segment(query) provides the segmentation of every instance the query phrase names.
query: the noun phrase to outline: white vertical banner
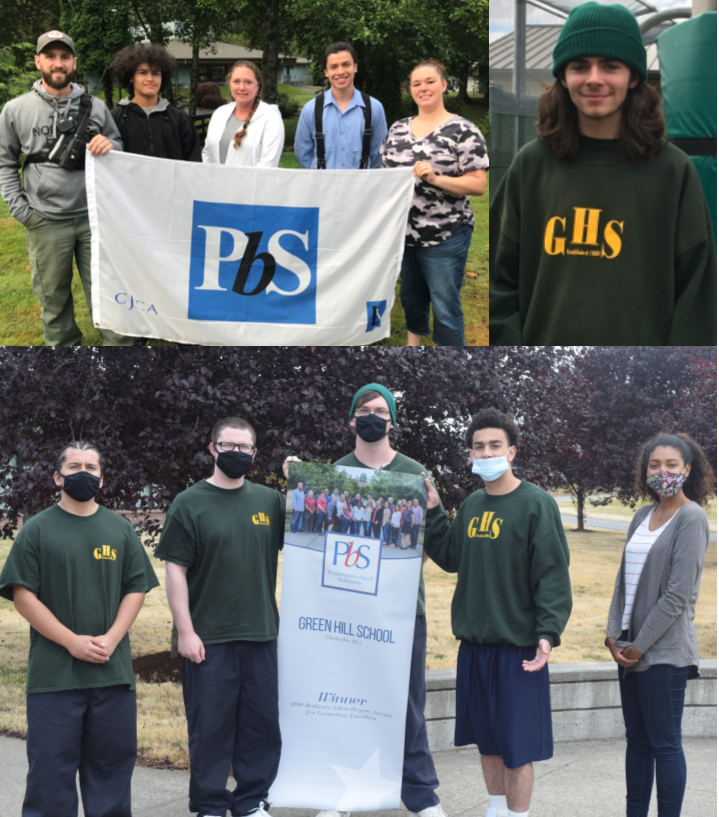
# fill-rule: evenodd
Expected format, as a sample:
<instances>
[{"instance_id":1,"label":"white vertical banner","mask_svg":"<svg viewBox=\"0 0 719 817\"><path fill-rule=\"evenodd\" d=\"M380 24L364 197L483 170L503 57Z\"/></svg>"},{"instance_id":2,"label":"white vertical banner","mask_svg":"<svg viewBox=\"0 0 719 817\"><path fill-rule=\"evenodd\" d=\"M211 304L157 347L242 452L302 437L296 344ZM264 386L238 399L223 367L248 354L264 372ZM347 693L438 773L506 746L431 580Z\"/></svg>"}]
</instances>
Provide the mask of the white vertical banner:
<instances>
[{"instance_id":1,"label":"white vertical banner","mask_svg":"<svg viewBox=\"0 0 719 817\"><path fill-rule=\"evenodd\" d=\"M269 794L271 805L356 811L398 808L400 800L408 687L422 549L382 544L383 537L338 530L289 532L289 510L284 552L279 645L279 679L280 723L283 743L279 772ZM332 491L339 479L355 479L352 495L360 491L364 498L378 478L385 487L394 480L394 500L418 498L426 509L426 490L421 476L304 463L291 466L289 485L296 486L303 468L305 484ZM308 467L316 469L310 481L306 476Z\"/></svg>"}]
</instances>

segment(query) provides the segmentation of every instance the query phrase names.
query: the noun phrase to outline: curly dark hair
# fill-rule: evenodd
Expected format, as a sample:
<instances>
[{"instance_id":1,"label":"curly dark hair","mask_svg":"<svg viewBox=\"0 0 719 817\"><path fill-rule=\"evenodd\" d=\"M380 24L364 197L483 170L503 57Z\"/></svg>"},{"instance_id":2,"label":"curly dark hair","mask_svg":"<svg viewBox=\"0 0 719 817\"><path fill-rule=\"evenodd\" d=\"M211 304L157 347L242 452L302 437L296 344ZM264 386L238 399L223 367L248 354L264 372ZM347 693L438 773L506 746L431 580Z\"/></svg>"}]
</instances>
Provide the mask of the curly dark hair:
<instances>
[{"instance_id":1,"label":"curly dark hair","mask_svg":"<svg viewBox=\"0 0 719 817\"><path fill-rule=\"evenodd\" d=\"M666 144L665 133L665 120L663 115L661 98L656 90L645 82L641 81L633 88L629 89L622 110L622 120L619 141L619 150L631 160L636 162L650 159L661 151ZM538 101L537 133L560 159L571 161L578 153L580 136L576 108L561 80L561 76L544 90Z\"/></svg>"},{"instance_id":2,"label":"curly dark hair","mask_svg":"<svg viewBox=\"0 0 719 817\"><path fill-rule=\"evenodd\" d=\"M171 86L172 77L175 73L177 68L177 60L160 45L155 43L124 47L116 54L111 67L119 83L132 95L133 91L132 78L140 65L146 63L152 68L159 69L162 75L161 91Z\"/></svg>"},{"instance_id":3,"label":"curly dark hair","mask_svg":"<svg viewBox=\"0 0 719 817\"><path fill-rule=\"evenodd\" d=\"M670 446L680 452L683 462L691 465L690 473L682 487L685 496L703 506L708 506L710 498L716 494L716 476L710 462L697 442L685 433L673 434L662 433L654 437L643 446L638 458L635 479L635 491L644 498L649 498L658 502L661 498L646 482L649 458L652 452L659 446Z\"/></svg>"},{"instance_id":4,"label":"curly dark hair","mask_svg":"<svg viewBox=\"0 0 719 817\"><path fill-rule=\"evenodd\" d=\"M465 435L465 444L468 449L473 448L473 436L476 431L486 428L497 428L501 429L506 433L508 440L510 446L518 447L520 434L518 426L510 415L506 414L495 408L485 408L473 416Z\"/></svg>"}]
</instances>

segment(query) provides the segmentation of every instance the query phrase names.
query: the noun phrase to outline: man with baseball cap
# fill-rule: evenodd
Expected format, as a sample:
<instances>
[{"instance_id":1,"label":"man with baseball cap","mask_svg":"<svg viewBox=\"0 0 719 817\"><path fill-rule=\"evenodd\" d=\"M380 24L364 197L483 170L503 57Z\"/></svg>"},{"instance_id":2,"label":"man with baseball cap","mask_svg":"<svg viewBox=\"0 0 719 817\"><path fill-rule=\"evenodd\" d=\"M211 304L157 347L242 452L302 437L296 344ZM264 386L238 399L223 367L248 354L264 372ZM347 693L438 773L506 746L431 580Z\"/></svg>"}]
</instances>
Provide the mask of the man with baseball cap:
<instances>
[{"instance_id":1,"label":"man with baseball cap","mask_svg":"<svg viewBox=\"0 0 719 817\"><path fill-rule=\"evenodd\" d=\"M30 92L6 103L0 115L0 193L10 209L11 215L25 226L33 289L40 303L45 344L49 346L74 346L82 344L82 334L74 319L71 288L74 256L79 271L88 308L92 316L90 259L91 238L87 212L84 166L86 147L94 157L122 148L119 132L105 104L87 94L82 86L71 82L76 69L75 45L68 35L59 31L49 31L38 38L35 65L42 75ZM134 340L106 330L99 330L104 346L132 346ZM21 156L25 156L22 180L19 173Z\"/></svg>"},{"instance_id":2,"label":"man with baseball cap","mask_svg":"<svg viewBox=\"0 0 719 817\"><path fill-rule=\"evenodd\" d=\"M555 81L539 98L537 129L539 138L522 147L500 184L490 210L490 344L590 344L637 345L714 344L716 337L716 252L710 215L693 162L680 150L667 142L659 94L648 83L646 52L637 20L625 6L588 2L573 9L561 31L552 55Z\"/></svg>"}]
</instances>

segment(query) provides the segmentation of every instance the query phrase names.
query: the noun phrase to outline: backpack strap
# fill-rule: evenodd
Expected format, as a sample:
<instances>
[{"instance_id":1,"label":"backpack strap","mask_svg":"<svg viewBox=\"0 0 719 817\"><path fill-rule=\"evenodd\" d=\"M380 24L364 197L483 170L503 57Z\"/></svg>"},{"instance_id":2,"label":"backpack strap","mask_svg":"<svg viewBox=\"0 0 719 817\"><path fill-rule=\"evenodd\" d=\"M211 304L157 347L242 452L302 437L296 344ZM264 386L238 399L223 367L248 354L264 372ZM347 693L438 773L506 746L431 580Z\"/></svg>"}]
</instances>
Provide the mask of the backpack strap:
<instances>
[{"instance_id":1,"label":"backpack strap","mask_svg":"<svg viewBox=\"0 0 719 817\"><path fill-rule=\"evenodd\" d=\"M362 153L360 164L360 169L365 169L369 167L369 162L370 146L372 131L371 106L370 96L366 92L361 92L361 96L364 104L364 120L365 126L363 134Z\"/></svg>"},{"instance_id":2,"label":"backpack strap","mask_svg":"<svg viewBox=\"0 0 719 817\"><path fill-rule=\"evenodd\" d=\"M80 97L79 104L79 119L76 134L82 137L88 125L92 107L93 97L89 94L85 93Z\"/></svg>"},{"instance_id":3,"label":"backpack strap","mask_svg":"<svg viewBox=\"0 0 719 817\"><path fill-rule=\"evenodd\" d=\"M325 154L324 135L322 131L322 125L324 102L324 91L315 97L315 107L314 111L315 129L315 136L317 155L317 169L326 169Z\"/></svg>"}]
</instances>

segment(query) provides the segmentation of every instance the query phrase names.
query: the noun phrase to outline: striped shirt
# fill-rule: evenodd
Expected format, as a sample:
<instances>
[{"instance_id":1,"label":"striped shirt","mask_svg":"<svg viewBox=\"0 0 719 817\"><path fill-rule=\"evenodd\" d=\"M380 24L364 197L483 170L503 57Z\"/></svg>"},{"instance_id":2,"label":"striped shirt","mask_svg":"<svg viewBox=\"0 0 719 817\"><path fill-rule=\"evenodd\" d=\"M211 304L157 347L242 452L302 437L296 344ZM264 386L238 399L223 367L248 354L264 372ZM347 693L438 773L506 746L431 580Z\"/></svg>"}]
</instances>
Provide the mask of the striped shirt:
<instances>
[{"instance_id":1,"label":"striped shirt","mask_svg":"<svg viewBox=\"0 0 719 817\"><path fill-rule=\"evenodd\" d=\"M649 513L639 525L632 536L626 547L625 572L625 585L626 589L625 606L622 621L622 629L627 630L629 626L637 585L650 549L658 537L664 530L671 520L669 520L656 530L650 532L648 525L653 513Z\"/></svg>"}]
</instances>

